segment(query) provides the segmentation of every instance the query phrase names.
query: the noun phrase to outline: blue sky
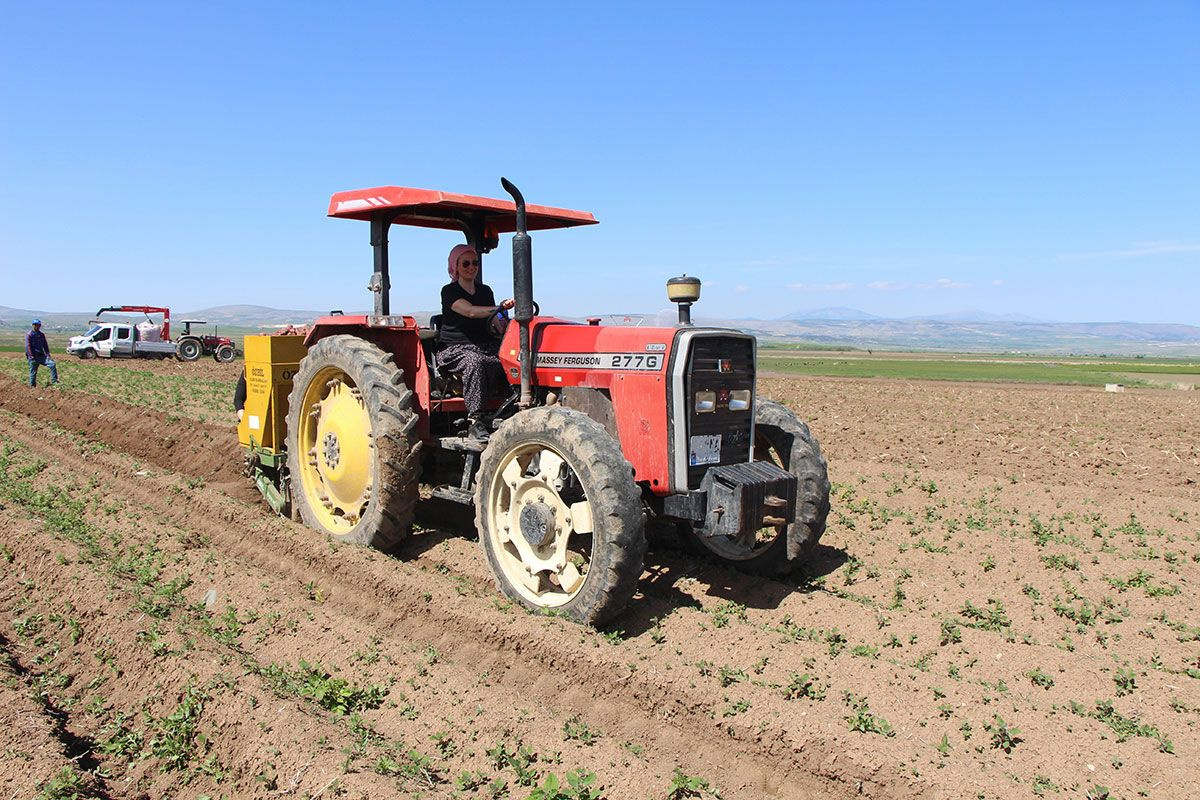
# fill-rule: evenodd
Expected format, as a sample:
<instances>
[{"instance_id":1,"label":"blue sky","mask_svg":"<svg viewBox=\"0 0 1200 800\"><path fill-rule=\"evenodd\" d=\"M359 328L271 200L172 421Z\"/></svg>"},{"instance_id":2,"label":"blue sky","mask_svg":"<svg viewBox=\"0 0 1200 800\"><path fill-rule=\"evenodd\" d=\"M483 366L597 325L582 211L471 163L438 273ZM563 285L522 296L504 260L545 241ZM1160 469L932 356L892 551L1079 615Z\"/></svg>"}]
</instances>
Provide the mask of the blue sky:
<instances>
[{"instance_id":1,"label":"blue sky","mask_svg":"<svg viewBox=\"0 0 1200 800\"><path fill-rule=\"evenodd\" d=\"M78 311L115 303L164 303L183 311L231 302L286 308L366 308L370 260L366 224L324 217L331 192L393 183L500 197L499 175L513 179L531 202L592 210L601 226L534 235L536 295L546 311L573 315L660 309L667 277L687 271L705 280L699 315L771 317L824 306L848 306L888 317L975 309L1052 319L1200 323L1200 3L1163 2L523 4L94 3L8 4L0 34L0 306ZM394 310L427 310L435 304L452 235L398 227L392 234ZM507 243L486 261L486 280L503 296L511 290Z\"/></svg>"}]
</instances>

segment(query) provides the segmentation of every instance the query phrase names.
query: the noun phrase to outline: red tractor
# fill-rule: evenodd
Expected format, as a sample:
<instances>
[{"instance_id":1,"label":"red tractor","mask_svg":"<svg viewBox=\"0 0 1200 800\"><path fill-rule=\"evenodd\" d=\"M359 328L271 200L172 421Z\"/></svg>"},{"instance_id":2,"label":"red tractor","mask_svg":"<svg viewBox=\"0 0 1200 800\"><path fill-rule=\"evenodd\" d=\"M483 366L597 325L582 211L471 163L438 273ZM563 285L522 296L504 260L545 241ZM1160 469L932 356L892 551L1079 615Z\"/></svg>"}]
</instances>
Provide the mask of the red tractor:
<instances>
[{"instance_id":1,"label":"red tractor","mask_svg":"<svg viewBox=\"0 0 1200 800\"><path fill-rule=\"evenodd\" d=\"M825 459L808 427L783 405L756 397L756 339L739 331L692 326L689 306L699 298L699 280L682 276L668 282L668 296L679 305L679 325L665 328L603 326L541 315L534 299L530 231L596 224L591 213L529 205L511 182L500 180L512 201L390 186L334 194L328 215L369 222L374 259L374 314L326 316L316 320L301 344L299 337L248 337L246 378L249 392L239 432L256 482L272 506L341 541L389 549L409 534L422 482L439 498L473 507L483 551L503 593L525 606L597 625L626 606L642 572L648 518L677 526L698 550L749 573L779 578L803 563L825 529L830 490ZM499 234L512 232L515 325L495 326L508 385L491 403L494 432L486 442L464 436L465 403L438 362L437 331L391 311L388 233L393 224L459 231L481 256L497 247Z\"/></svg>"},{"instance_id":2,"label":"red tractor","mask_svg":"<svg viewBox=\"0 0 1200 800\"><path fill-rule=\"evenodd\" d=\"M184 361L196 361L203 355L212 356L217 362L226 363L233 361L237 354L236 348L232 339L214 334L192 333L192 325L208 325L206 320L180 320L183 327L183 332L177 341L177 357Z\"/></svg>"}]
</instances>

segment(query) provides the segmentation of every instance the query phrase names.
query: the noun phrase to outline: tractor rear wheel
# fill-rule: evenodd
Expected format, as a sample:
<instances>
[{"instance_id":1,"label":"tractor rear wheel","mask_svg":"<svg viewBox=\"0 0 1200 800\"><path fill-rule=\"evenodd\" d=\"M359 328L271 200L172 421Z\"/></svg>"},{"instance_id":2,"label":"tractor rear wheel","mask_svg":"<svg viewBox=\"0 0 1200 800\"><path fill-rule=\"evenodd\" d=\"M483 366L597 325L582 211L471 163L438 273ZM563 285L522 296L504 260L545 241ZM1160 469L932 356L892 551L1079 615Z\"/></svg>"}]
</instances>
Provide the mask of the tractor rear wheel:
<instances>
[{"instance_id":1,"label":"tractor rear wheel","mask_svg":"<svg viewBox=\"0 0 1200 800\"><path fill-rule=\"evenodd\" d=\"M646 545L641 497L630 466L617 443L600 424L576 410L554 407L530 409L511 417L493 434L481 460L475 498L476 523L487 560L503 593L531 610L554 611L578 622L597 625L619 613L633 595L641 572Z\"/></svg>"},{"instance_id":2,"label":"tractor rear wheel","mask_svg":"<svg viewBox=\"0 0 1200 800\"><path fill-rule=\"evenodd\" d=\"M178 342L177 349L177 355L180 360L190 362L197 360L200 356L202 352L202 346L198 339L190 338L184 338Z\"/></svg>"},{"instance_id":3,"label":"tractor rear wheel","mask_svg":"<svg viewBox=\"0 0 1200 800\"><path fill-rule=\"evenodd\" d=\"M754 453L756 460L773 462L797 477L796 518L792 524L761 528L750 537L703 536L690 525L682 526L685 537L693 550L719 559L744 572L774 578L786 576L802 565L824 531L830 507L830 487L826 461L815 437L807 426L789 408L770 400L756 400ZM788 547L789 533L796 539L797 547L793 558L789 559Z\"/></svg>"},{"instance_id":4,"label":"tractor rear wheel","mask_svg":"<svg viewBox=\"0 0 1200 800\"><path fill-rule=\"evenodd\" d=\"M287 448L293 503L304 523L338 540L388 550L409 534L419 493L420 449L416 415L412 407L412 394L392 356L375 345L350 334L325 337L308 350L294 379L287 421Z\"/></svg>"},{"instance_id":5,"label":"tractor rear wheel","mask_svg":"<svg viewBox=\"0 0 1200 800\"><path fill-rule=\"evenodd\" d=\"M236 355L235 350L232 345L222 344L215 349L214 358L217 362L226 363L232 362Z\"/></svg>"}]
</instances>

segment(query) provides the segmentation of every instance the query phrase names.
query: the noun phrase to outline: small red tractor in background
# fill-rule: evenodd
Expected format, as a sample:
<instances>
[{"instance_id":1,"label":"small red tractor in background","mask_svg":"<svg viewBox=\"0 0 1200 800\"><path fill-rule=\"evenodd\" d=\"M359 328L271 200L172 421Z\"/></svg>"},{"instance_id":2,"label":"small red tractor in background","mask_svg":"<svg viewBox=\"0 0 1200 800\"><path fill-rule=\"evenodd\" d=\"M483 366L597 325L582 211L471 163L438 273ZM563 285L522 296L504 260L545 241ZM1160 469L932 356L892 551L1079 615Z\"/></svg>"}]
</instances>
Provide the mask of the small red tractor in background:
<instances>
[{"instance_id":1,"label":"small red tractor in background","mask_svg":"<svg viewBox=\"0 0 1200 800\"><path fill-rule=\"evenodd\" d=\"M212 356L218 362L227 363L233 361L237 354L236 348L233 341L229 338L213 334L192 333L192 325L208 325L206 320L180 320L183 327L183 332L177 341L177 357L184 361L195 361L202 355Z\"/></svg>"},{"instance_id":2,"label":"small red tractor in background","mask_svg":"<svg viewBox=\"0 0 1200 800\"><path fill-rule=\"evenodd\" d=\"M410 533L423 482L435 497L473 507L482 549L503 593L523 605L596 625L610 619L628 603L642 572L649 518L675 525L696 549L749 573L780 578L804 562L825 529L830 489L825 460L809 428L782 404L756 397L756 339L739 331L692 326L689 309L701 293L699 280L683 276L668 281L668 297L679 305L679 325L665 328L601 326L597 317L585 324L541 315L534 298L530 231L596 224L591 213L527 205L515 185L501 180L512 201L390 186L334 194L328 216L368 221L374 257L373 314L322 316L306 334L246 337L246 402L238 433L252 476L271 506L340 541L390 549ZM393 224L458 231L481 256L497 247L500 233L512 233L515 324L494 327L508 384L491 402L494 432L486 442L464 435L465 402L438 363L437 330L391 311L388 231Z\"/></svg>"}]
</instances>

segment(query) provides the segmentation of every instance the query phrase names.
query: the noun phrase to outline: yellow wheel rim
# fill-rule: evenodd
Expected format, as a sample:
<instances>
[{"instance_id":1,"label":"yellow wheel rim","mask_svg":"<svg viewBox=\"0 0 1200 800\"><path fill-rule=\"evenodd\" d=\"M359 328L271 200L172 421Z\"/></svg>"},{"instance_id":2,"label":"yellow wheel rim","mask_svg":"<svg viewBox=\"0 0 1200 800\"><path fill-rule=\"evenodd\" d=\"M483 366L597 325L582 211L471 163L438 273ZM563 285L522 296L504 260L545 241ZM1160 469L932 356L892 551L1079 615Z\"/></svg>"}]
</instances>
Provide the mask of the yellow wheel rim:
<instances>
[{"instance_id":1,"label":"yellow wheel rim","mask_svg":"<svg viewBox=\"0 0 1200 800\"><path fill-rule=\"evenodd\" d=\"M527 442L511 449L502 457L487 500L488 536L499 567L510 585L532 604L548 608L560 607L576 596L584 584L591 564L593 531L592 505L582 492L570 489L571 467L561 453L541 442Z\"/></svg>"},{"instance_id":2,"label":"yellow wheel rim","mask_svg":"<svg viewBox=\"0 0 1200 800\"><path fill-rule=\"evenodd\" d=\"M327 367L319 372L309 384L304 395L299 417L300 479L307 504L323 528L333 535L348 534L362 517L371 498L374 453L370 416L360 392L349 375L335 367Z\"/></svg>"}]
</instances>

